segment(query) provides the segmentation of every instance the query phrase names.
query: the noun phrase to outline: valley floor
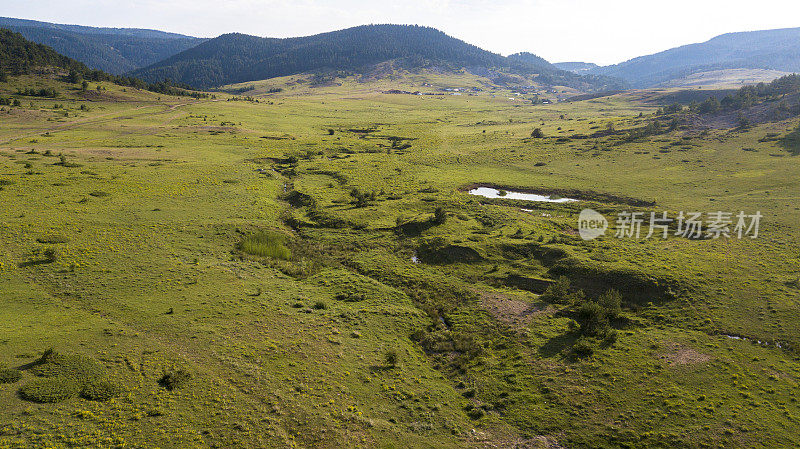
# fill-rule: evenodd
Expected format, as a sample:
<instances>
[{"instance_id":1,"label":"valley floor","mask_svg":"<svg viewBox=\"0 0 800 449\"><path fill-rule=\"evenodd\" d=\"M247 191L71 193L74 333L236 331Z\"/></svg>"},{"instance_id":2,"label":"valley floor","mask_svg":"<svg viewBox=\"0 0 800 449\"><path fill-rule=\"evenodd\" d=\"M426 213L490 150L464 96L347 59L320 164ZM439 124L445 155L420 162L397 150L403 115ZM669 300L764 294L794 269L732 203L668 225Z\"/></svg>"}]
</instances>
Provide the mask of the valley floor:
<instances>
[{"instance_id":1,"label":"valley floor","mask_svg":"<svg viewBox=\"0 0 800 449\"><path fill-rule=\"evenodd\" d=\"M253 91L199 100L165 96L107 84L87 92L58 81L22 76L0 86L0 96L15 94L17 87L54 86L61 94L55 99L23 97L21 107L2 107L0 125L0 367L22 369L22 380L0 384L0 447L60 447L798 447L800 359L800 226L800 162L765 136L786 133L797 125L792 120L755 126L746 131L677 129L630 142L593 134L599 130L636 128L650 121L658 105L625 94L577 102L535 106L501 89L489 89L476 78L434 76L362 83L352 79L317 88L290 78L252 84ZM587 242L577 237L577 216L587 206L611 218L621 212L740 211L764 214L758 239L618 239L612 234ZM75 396L52 404L23 400L19 388L36 381L37 360L50 347L63 356L95 361L118 390L113 400L99 401ZM583 198L577 203L531 203L471 196L464 189L478 184ZM609 319L602 333L588 334L579 310L611 289L620 291L623 309ZM427 96L382 93L392 89L418 91L425 82L433 87L483 87L472 94ZM572 296L554 297L544 286L569 280ZM536 127L545 137L530 138Z\"/></svg>"}]
</instances>

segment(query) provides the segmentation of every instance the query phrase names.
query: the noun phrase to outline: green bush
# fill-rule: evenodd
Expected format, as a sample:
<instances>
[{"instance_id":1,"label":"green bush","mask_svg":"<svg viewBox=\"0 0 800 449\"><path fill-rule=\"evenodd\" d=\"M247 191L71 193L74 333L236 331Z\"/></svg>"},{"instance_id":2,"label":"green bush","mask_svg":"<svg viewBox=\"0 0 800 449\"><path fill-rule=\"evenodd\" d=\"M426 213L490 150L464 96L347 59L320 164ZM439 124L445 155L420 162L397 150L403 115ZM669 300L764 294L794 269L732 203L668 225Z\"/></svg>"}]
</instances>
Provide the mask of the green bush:
<instances>
[{"instance_id":1,"label":"green bush","mask_svg":"<svg viewBox=\"0 0 800 449\"><path fill-rule=\"evenodd\" d=\"M607 319L611 320L617 318L621 312L621 304L622 298L619 292L613 289L607 291L598 298L597 302L602 307Z\"/></svg>"},{"instance_id":2,"label":"green bush","mask_svg":"<svg viewBox=\"0 0 800 449\"><path fill-rule=\"evenodd\" d=\"M608 329L609 325L604 309L597 303L589 301L582 304L579 307L576 314L576 319L580 326L580 330L582 334L596 336Z\"/></svg>"},{"instance_id":3,"label":"green bush","mask_svg":"<svg viewBox=\"0 0 800 449\"><path fill-rule=\"evenodd\" d=\"M106 376L106 368L98 362L91 358L79 355L64 355L49 349L36 361L30 371L34 375L42 377L66 377L72 379L80 385L83 385L89 382Z\"/></svg>"},{"instance_id":4,"label":"green bush","mask_svg":"<svg viewBox=\"0 0 800 449\"><path fill-rule=\"evenodd\" d=\"M396 351L394 350L388 350L385 354L384 361L385 365L392 368L396 367L396 366L398 362L398 355Z\"/></svg>"},{"instance_id":5,"label":"green bush","mask_svg":"<svg viewBox=\"0 0 800 449\"><path fill-rule=\"evenodd\" d=\"M50 234L52 235L47 235L37 238L37 242L44 244L55 244L66 243L70 240L66 237L61 235Z\"/></svg>"},{"instance_id":6,"label":"green bush","mask_svg":"<svg viewBox=\"0 0 800 449\"><path fill-rule=\"evenodd\" d=\"M572 292L569 279L565 276L559 276L553 284L548 287L545 292L541 295L540 299L547 302L557 304L574 304L580 302L583 298L583 291Z\"/></svg>"},{"instance_id":7,"label":"green bush","mask_svg":"<svg viewBox=\"0 0 800 449\"><path fill-rule=\"evenodd\" d=\"M447 213L442 207L438 207L435 209L433 222L437 224L443 224L446 222L447 218Z\"/></svg>"},{"instance_id":8,"label":"green bush","mask_svg":"<svg viewBox=\"0 0 800 449\"><path fill-rule=\"evenodd\" d=\"M291 256L291 251L285 245L286 237L276 232L264 231L247 237L240 243L240 250L248 254L260 257L288 260Z\"/></svg>"},{"instance_id":9,"label":"green bush","mask_svg":"<svg viewBox=\"0 0 800 449\"><path fill-rule=\"evenodd\" d=\"M79 392L80 388L79 383L73 379L63 376L50 377L35 379L20 388L19 393L22 398L29 401L43 403L53 403L60 402L75 396Z\"/></svg>"},{"instance_id":10,"label":"green bush","mask_svg":"<svg viewBox=\"0 0 800 449\"><path fill-rule=\"evenodd\" d=\"M572 348L572 352L579 357L586 357L592 355L594 352L594 346L588 339L584 338L579 338L575 343Z\"/></svg>"},{"instance_id":11,"label":"green bush","mask_svg":"<svg viewBox=\"0 0 800 449\"><path fill-rule=\"evenodd\" d=\"M0 384L9 383L16 383L22 378L22 374L19 370L13 369L0 368Z\"/></svg>"},{"instance_id":12,"label":"green bush","mask_svg":"<svg viewBox=\"0 0 800 449\"><path fill-rule=\"evenodd\" d=\"M91 381L85 384L81 390L81 397L89 400L100 401L107 401L118 395L122 392L122 388L114 382L104 379L100 379Z\"/></svg>"},{"instance_id":13,"label":"green bush","mask_svg":"<svg viewBox=\"0 0 800 449\"><path fill-rule=\"evenodd\" d=\"M185 385L191 378L191 374L183 369L179 369L173 371L165 372L161 378L158 383L164 388L171 391L181 387Z\"/></svg>"},{"instance_id":14,"label":"green bush","mask_svg":"<svg viewBox=\"0 0 800 449\"><path fill-rule=\"evenodd\" d=\"M613 329L609 329L605 334L602 341L602 346L607 347L612 346L617 341L618 337L618 333L617 331Z\"/></svg>"},{"instance_id":15,"label":"green bush","mask_svg":"<svg viewBox=\"0 0 800 449\"><path fill-rule=\"evenodd\" d=\"M483 417L485 414L484 410L481 408L473 406L475 405L470 404L465 408L467 416L474 420L477 420Z\"/></svg>"}]
</instances>

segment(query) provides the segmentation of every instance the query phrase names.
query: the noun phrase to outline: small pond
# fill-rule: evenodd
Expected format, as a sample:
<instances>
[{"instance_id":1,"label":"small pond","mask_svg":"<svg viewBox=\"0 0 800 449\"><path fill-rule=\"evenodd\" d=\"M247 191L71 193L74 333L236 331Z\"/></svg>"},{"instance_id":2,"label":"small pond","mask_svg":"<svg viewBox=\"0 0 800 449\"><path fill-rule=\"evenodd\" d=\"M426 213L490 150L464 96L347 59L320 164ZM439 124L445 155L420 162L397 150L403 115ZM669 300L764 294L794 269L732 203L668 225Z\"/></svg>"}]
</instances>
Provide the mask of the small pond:
<instances>
[{"instance_id":1,"label":"small pond","mask_svg":"<svg viewBox=\"0 0 800 449\"><path fill-rule=\"evenodd\" d=\"M577 199L562 197L555 195L543 195L531 193L526 193L507 190L503 190L487 187L478 187L473 189L469 190L468 194L491 198L500 198L517 200L521 200L541 202L562 203L578 201Z\"/></svg>"}]
</instances>

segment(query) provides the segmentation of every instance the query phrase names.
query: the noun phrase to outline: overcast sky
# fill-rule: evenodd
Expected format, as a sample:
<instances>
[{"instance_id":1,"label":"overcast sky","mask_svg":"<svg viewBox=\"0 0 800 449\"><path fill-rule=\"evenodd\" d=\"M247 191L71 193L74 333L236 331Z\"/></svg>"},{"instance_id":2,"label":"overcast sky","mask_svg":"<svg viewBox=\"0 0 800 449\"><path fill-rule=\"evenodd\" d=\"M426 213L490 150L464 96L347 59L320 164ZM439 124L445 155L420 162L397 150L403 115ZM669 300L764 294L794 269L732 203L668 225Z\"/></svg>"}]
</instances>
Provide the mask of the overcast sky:
<instances>
[{"instance_id":1,"label":"overcast sky","mask_svg":"<svg viewBox=\"0 0 800 449\"><path fill-rule=\"evenodd\" d=\"M800 0L678 0L495 0L245 0L0 0L0 16L24 18L51 22L97 26L150 28L210 38L230 31L269 37L302 36L369 23L392 23L428 25L488 50L506 55L520 51L531 51L552 62L581 61L609 64L689 43L704 41L716 35L727 32L792 27L800 27Z\"/></svg>"}]
</instances>

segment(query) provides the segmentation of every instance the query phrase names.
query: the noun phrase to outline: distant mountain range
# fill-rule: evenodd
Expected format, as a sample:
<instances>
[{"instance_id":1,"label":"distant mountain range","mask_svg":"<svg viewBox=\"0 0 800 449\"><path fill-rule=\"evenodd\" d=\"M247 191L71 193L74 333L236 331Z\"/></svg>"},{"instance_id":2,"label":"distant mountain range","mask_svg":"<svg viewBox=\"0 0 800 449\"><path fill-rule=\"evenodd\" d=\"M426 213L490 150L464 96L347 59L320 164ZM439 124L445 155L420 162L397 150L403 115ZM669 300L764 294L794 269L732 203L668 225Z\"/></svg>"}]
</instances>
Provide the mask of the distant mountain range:
<instances>
[{"instance_id":1,"label":"distant mountain range","mask_svg":"<svg viewBox=\"0 0 800 449\"><path fill-rule=\"evenodd\" d=\"M26 39L49 46L59 53L82 62L92 68L115 74L122 74L155 63L175 54L197 45L206 40L199 38L153 30L122 28L100 28L72 25L64 25L13 18L0 18L0 27L21 33Z\"/></svg>"},{"instance_id":2,"label":"distant mountain range","mask_svg":"<svg viewBox=\"0 0 800 449\"><path fill-rule=\"evenodd\" d=\"M310 36L280 39L228 33L211 40L147 29L103 28L59 24L0 17L0 26L20 33L29 40L50 46L58 52L94 68L114 74L129 74L153 83L167 79L199 88L205 88L295 74L336 72L362 73L379 64L389 61L402 68L466 69L481 74L497 72L521 75L542 85L575 87L585 91L615 90L627 87L679 86L721 78L717 72L727 70L726 79L735 84L735 73L748 74L739 82L746 83L758 78L743 69L762 71L758 74L800 72L800 28L724 34L702 43L688 45L633 59L619 64L603 67L584 62L565 62L552 64L535 54L524 52L505 57L479 48L428 27L397 25L367 25ZM715 73L713 77L700 74Z\"/></svg>"},{"instance_id":3,"label":"distant mountain range","mask_svg":"<svg viewBox=\"0 0 800 449\"><path fill-rule=\"evenodd\" d=\"M213 39L205 39L147 29L101 28L58 24L11 18L0 18L0 28L7 28L20 33L29 40L46 45L93 68L116 74L131 75L150 82L159 82L166 79L200 88L209 88L227 84L309 72L320 73L336 71L361 73L378 64L393 60L401 68L471 69L478 73L507 72L525 76L544 85L563 85L591 91L620 87L620 81L602 76L581 76L558 68L530 53L521 53L508 58L479 48L428 27L395 25L369 25L310 36L283 39L258 37L241 34L226 34Z\"/></svg>"},{"instance_id":4,"label":"distant mountain range","mask_svg":"<svg viewBox=\"0 0 800 449\"><path fill-rule=\"evenodd\" d=\"M131 73L146 80L169 79L203 88L308 72L343 71L361 72L376 64L395 60L402 68L434 67L444 69L458 69L465 68L503 70L522 75L535 75L541 84L577 86L591 90L619 83L603 77L584 77L556 68L543 59L528 53L507 57L492 53L447 35L433 28L409 25L367 25L310 36L280 39L258 37L240 34L225 34L145 68Z\"/></svg>"},{"instance_id":5,"label":"distant mountain range","mask_svg":"<svg viewBox=\"0 0 800 449\"><path fill-rule=\"evenodd\" d=\"M593 69L589 73L621 78L634 87L649 87L663 84L701 72L729 69L764 69L785 72L800 72L800 28L731 33L718 36L706 42L683 46L646 56L638 57L622 63Z\"/></svg>"}]
</instances>

